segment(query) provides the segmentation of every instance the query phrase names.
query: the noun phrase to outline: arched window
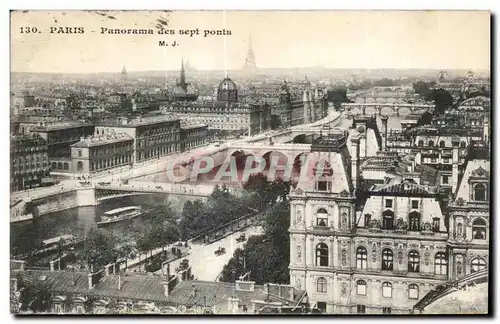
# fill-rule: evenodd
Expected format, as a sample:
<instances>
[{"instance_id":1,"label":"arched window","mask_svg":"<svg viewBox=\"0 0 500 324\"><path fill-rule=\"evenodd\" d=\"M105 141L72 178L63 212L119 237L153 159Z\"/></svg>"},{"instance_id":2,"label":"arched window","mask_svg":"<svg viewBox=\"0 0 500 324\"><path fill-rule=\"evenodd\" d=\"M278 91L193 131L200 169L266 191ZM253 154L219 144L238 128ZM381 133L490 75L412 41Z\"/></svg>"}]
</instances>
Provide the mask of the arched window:
<instances>
[{"instance_id":1,"label":"arched window","mask_svg":"<svg viewBox=\"0 0 500 324\"><path fill-rule=\"evenodd\" d=\"M317 292L322 293L327 293L327 280L325 278L321 277L317 279Z\"/></svg>"},{"instance_id":2,"label":"arched window","mask_svg":"<svg viewBox=\"0 0 500 324\"><path fill-rule=\"evenodd\" d=\"M326 210L322 208L318 210L316 214L317 216L316 221L317 219L316 226L328 226L328 214Z\"/></svg>"},{"instance_id":3,"label":"arched window","mask_svg":"<svg viewBox=\"0 0 500 324\"><path fill-rule=\"evenodd\" d=\"M411 250L408 255L408 271L411 272L419 272L420 262L419 254L417 251L413 250Z\"/></svg>"},{"instance_id":4,"label":"arched window","mask_svg":"<svg viewBox=\"0 0 500 324\"><path fill-rule=\"evenodd\" d=\"M382 215L383 216L382 229L385 229L392 230L394 225L394 212L390 210L385 210Z\"/></svg>"},{"instance_id":5,"label":"arched window","mask_svg":"<svg viewBox=\"0 0 500 324\"><path fill-rule=\"evenodd\" d=\"M480 271L481 270L486 268L486 261L481 258L478 257L471 260L471 273Z\"/></svg>"},{"instance_id":6,"label":"arched window","mask_svg":"<svg viewBox=\"0 0 500 324\"><path fill-rule=\"evenodd\" d=\"M428 146L434 146L434 143L431 139L428 143Z\"/></svg>"},{"instance_id":7,"label":"arched window","mask_svg":"<svg viewBox=\"0 0 500 324\"><path fill-rule=\"evenodd\" d=\"M51 165L51 170L56 170L57 164L56 162L52 162Z\"/></svg>"},{"instance_id":8,"label":"arched window","mask_svg":"<svg viewBox=\"0 0 500 324\"><path fill-rule=\"evenodd\" d=\"M419 298L419 289L418 285L414 284L410 284L408 287L408 299L418 300Z\"/></svg>"},{"instance_id":9,"label":"arched window","mask_svg":"<svg viewBox=\"0 0 500 324\"><path fill-rule=\"evenodd\" d=\"M465 141L461 141L460 146L461 148L465 148L466 146L466 145Z\"/></svg>"},{"instance_id":10,"label":"arched window","mask_svg":"<svg viewBox=\"0 0 500 324\"><path fill-rule=\"evenodd\" d=\"M382 285L382 296L387 298L391 298L392 296L392 284L388 282L384 282Z\"/></svg>"},{"instance_id":11,"label":"arched window","mask_svg":"<svg viewBox=\"0 0 500 324\"><path fill-rule=\"evenodd\" d=\"M69 170L69 165L66 161L66 163L64 163L63 168L65 170Z\"/></svg>"},{"instance_id":12,"label":"arched window","mask_svg":"<svg viewBox=\"0 0 500 324\"><path fill-rule=\"evenodd\" d=\"M356 253L356 268L359 269L366 269L367 267L367 251L365 247L360 246L360 247L357 248Z\"/></svg>"},{"instance_id":13,"label":"arched window","mask_svg":"<svg viewBox=\"0 0 500 324\"><path fill-rule=\"evenodd\" d=\"M83 172L83 163L82 161L78 161L77 164L77 171L81 172L82 170Z\"/></svg>"},{"instance_id":14,"label":"arched window","mask_svg":"<svg viewBox=\"0 0 500 324\"><path fill-rule=\"evenodd\" d=\"M58 170L62 170L63 166L61 162L58 162L57 167Z\"/></svg>"},{"instance_id":15,"label":"arched window","mask_svg":"<svg viewBox=\"0 0 500 324\"><path fill-rule=\"evenodd\" d=\"M446 275L447 273L447 269L448 261L445 253L441 252L437 253L436 252L435 259L435 263L434 261L435 267L435 274L440 275Z\"/></svg>"},{"instance_id":16,"label":"arched window","mask_svg":"<svg viewBox=\"0 0 500 324\"><path fill-rule=\"evenodd\" d=\"M329 250L327 245L323 243L321 243L316 246L316 266L328 266L328 256Z\"/></svg>"},{"instance_id":17,"label":"arched window","mask_svg":"<svg viewBox=\"0 0 500 324\"><path fill-rule=\"evenodd\" d=\"M414 211L409 214L409 230L412 231L420 231L420 222L421 216L419 212Z\"/></svg>"},{"instance_id":18,"label":"arched window","mask_svg":"<svg viewBox=\"0 0 500 324\"><path fill-rule=\"evenodd\" d=\"M366 282L363 280L358 280L356 283L357 295L366 295Z\"/></svg>"},{"instance_id":19,"label":"arched window","mask_svg":"<svg viewBox=\"0 0 500 324\"><path fill-rule=\"evenodd\" d=\"M418 142L418 146L424 146L424 141L423 140L419 140Z\"/></svg>"},{"instance_id":20,"label":"arched window","mask_svg":"<svg viewBox=\"0 0 500 324\"><path fill-rule=\"evenodd\" d=\"M393 270L393 254L392 250L388 249L384 249L382 252L382 270L386 270L391 271Z\"/></svg>"},{"instance_id":21,"label":"arched window","mask_svg":"<svg viewBox=\"0 0 500 324\"><path fill-rule=\"evenodd\" d=\"M482 240L486 239L486 223L483 219L479 218L478 218L474 220L472 224L472 233L473 239L477 239Z\"/></svg>"},{"instance_id":22,"label":"arched window","mask_svg":"<svg viewBox=\"0 0 500 324\"><path fill-rule=\"evenodd\" d=\"M480 183L476 183L474 187L474 200L477 201L486 201L486 186Z\"/></svg>"},{"instance_id":23,"label":"arched window","mask_svg":"<svg viewBox=\"0 0 500 324\"><path fill-rule=\"evenodd\" d=\"M439 146L442 148L446 147L445 146L445 142L442 140L441 142L440 140Z\"/></svg>"}]
</instances>

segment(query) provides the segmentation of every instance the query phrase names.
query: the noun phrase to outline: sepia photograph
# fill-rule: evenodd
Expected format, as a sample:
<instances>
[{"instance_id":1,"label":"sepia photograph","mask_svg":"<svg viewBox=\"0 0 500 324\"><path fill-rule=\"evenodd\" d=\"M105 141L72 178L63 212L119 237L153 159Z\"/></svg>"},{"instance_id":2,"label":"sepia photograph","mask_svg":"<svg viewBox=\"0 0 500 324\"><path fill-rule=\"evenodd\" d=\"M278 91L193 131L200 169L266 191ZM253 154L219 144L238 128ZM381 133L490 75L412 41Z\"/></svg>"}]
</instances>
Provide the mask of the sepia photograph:
<instances>
[{"instance_id":1,"label":"sepia photograph","mask_svg":"<svg viewBox=\"0 0 500 324\"><path fill-rule=\"evenodd\" d=\"M10 10L10 313L16 315L284 315L384 315L491 315L490 247L491 143L491 11L481 10L344 10L149 10Z\"/></svg>"}]
</instances>

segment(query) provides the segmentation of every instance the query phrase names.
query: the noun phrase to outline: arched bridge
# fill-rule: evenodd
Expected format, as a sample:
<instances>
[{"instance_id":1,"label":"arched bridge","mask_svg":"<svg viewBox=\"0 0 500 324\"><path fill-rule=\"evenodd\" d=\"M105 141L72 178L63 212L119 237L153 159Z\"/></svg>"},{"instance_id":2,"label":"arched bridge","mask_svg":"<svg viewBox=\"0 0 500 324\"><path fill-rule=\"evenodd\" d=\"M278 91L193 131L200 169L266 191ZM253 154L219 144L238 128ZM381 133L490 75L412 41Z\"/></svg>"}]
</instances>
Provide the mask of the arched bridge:
<instances>
[{"instance_id":1,"label":"arched bridge","mask_svg":"<svg viewBox=\"0 0 500 324\"><path fill-rule=\"evenodd\" d=\"M413 309L413 313L421 313L427 306L449 294L458 290L462 290L469 286L487 282L489 273L488 268L466 275L454 281L438 286L433 290L429 292L419 301L415 305Z\"/></svg>"},{"instance_id":2,"label":"arched bridge","mask_svg":"<svg viewBox=\"0 0 500 324\"><path fill-rule=\"evenodd\" d=\"M379 103L342 103L342 107L344 111L349 112L355 115L371 115L375 114L382 115L386 115L389 113L395 113L398 117L402 112L413 113L422 113L427 111L431 111L434 109L434 105L426 104L390 103L383 104Z\"/></svg>"}]
</instances>

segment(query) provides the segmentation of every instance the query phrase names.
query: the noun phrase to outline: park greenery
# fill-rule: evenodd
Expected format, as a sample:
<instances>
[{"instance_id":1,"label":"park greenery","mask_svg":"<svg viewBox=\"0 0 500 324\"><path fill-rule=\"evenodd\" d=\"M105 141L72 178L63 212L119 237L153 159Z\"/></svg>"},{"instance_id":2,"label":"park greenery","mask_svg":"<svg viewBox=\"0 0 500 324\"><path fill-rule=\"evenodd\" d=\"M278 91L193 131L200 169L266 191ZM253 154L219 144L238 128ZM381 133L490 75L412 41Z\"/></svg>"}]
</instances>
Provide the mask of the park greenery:
<instances>
[{"instance_id":1,"label":"park greenery","mask_svg":"<svg viewBox=\"0 0 500 324\"><path fill-rule=\"evenodd\" d=\"M288 230L290 223L290 206L287 196L290 189L290 184L282 181L269 182L266 184L262 184L262 177L256 177L253 181L251 188L260 188L255 191L259 196L264 197L273 196L267 201L272 203L266 210L262 223L264 234L250 237L242 249L236 249L232 257L225 266L221 274L221 281L228 282L233 282L239 279L239 277L249 273L249 277L245 277L259 284L270 283L289 283L289 274L288 267L290 259L289 239ZM270 200L276 197L274 201Z\"/></svg>"},{"instance_id":2,"label":"park greenery","mask_svg":"<svg viewBox=\"0 0 500 324\"><path fill-rule=\"evenodd\" d=\"M232 193L228 188L216 186L205 203L200 200L190 201L186 202L183 209L181 221L179 225L181 234L183 240L188 240L216 229L234 220L263 210L277 201L283 198L289 190L289 184L280 180L276 181L272 183L268 182L265 176L260 174L250 176L248 181L243 186L244 190Z\"/></svg>"}]
</instances>

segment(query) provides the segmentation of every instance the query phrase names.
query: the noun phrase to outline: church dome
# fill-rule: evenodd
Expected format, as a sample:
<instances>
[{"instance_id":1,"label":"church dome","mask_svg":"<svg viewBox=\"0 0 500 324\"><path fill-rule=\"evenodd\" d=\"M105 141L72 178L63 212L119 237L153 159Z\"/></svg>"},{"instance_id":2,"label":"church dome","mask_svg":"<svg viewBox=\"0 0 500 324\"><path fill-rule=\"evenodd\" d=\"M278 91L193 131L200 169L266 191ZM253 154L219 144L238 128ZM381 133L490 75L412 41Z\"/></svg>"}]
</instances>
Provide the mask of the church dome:
<instances>
[{"instance_id":1,"label":"church dome","mask_svg":"<svg viewBox=\"0 0 500 324\"><path fill-rule=\"evenodd\" d=\"M237 87L235 83L228 77L225 77L227 78L223 79L218 88L219 91L224 90L237 90Z\"/></svg>"},{"instance_id":2,"label":"church dome","mask_svg":"<svg viewBox=\"0 0 500 324\"><path fill-rule=\"evenodd\" d=\"M219 85L217 93L217 101L236 102L238 99L238 89L236 84L228 77L225 77Z\"/></svg>"}]
</instances>

